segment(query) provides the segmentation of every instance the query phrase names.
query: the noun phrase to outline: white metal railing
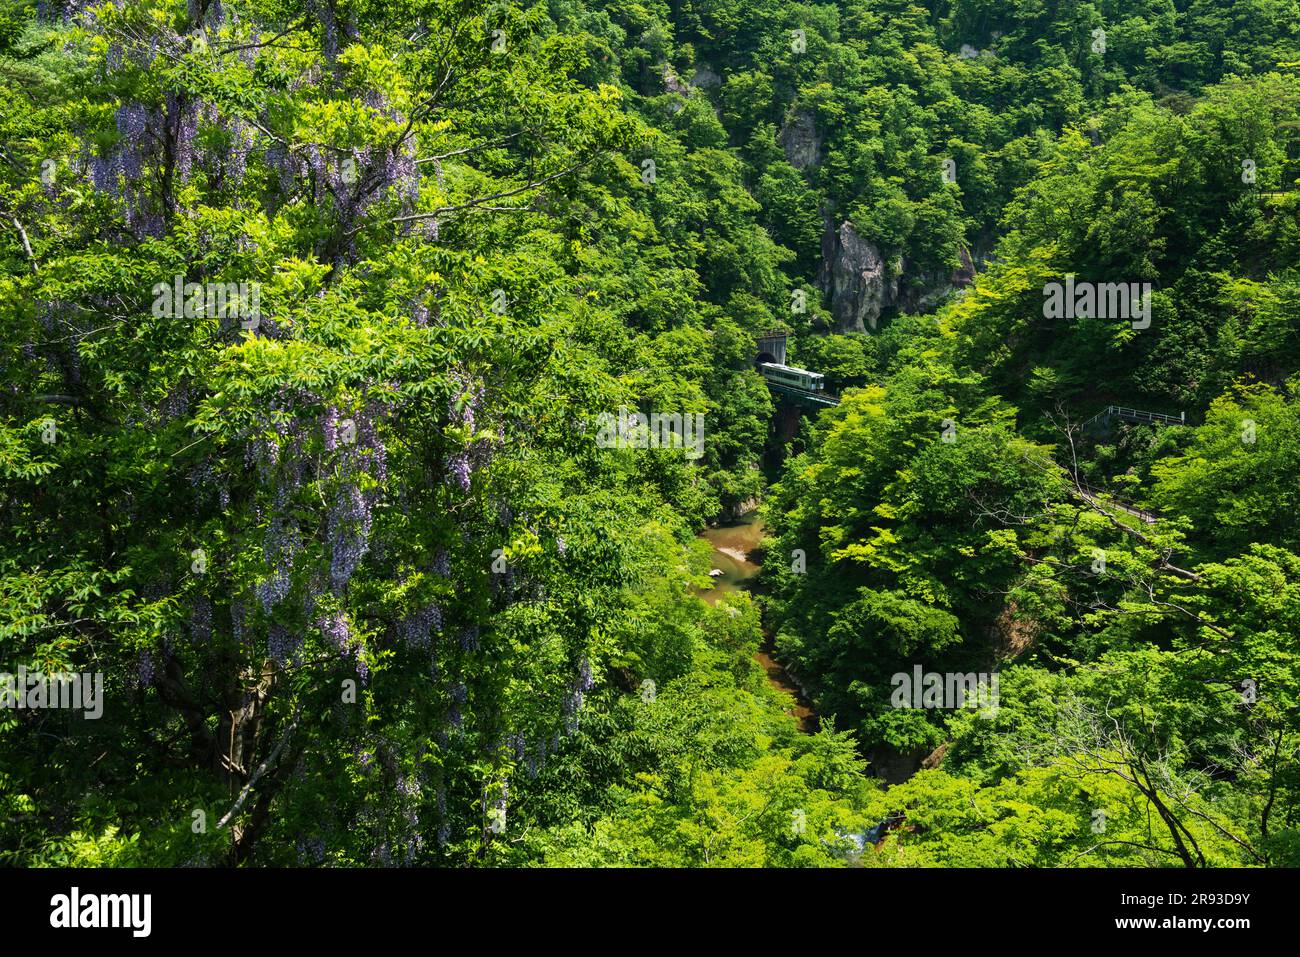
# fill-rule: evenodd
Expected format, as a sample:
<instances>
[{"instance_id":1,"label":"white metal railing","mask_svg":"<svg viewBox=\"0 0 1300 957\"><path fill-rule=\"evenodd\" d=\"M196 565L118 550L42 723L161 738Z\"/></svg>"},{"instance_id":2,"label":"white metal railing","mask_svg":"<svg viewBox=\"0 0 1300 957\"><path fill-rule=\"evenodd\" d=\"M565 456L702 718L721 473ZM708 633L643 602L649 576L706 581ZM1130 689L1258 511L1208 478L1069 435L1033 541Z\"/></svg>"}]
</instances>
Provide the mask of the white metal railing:
<instances>
[{"instance_id":1,"label":"white metal railing","mask_svg":"<svg viewBox=\"0 0 1300 957\"><path fill-rule=\"evenodd\" d=\"M1185 412L1180 412L1179 416L1134 409L1115 405L1111 405L1084 423L1085 426L1100 419L1108 419L1115 417L1128 421L1167 424L1185 424Z\"/></svg>"}]
</instances>

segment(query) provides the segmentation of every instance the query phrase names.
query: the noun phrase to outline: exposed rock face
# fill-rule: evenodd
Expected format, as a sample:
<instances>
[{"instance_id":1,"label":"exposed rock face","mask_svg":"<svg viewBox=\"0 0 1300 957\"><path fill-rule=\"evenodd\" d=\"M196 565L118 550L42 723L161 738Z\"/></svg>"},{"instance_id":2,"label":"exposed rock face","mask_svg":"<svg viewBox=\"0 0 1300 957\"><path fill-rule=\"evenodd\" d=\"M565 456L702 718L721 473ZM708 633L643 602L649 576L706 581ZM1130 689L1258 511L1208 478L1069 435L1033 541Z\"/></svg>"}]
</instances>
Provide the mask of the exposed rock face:
<instances>
[{"instance_id":1,"label":"exposed rock face","mask_svg":"<svg viewBox=\"0 0 1300 957\"><path fill-rule=\"evenodd\" d=\"M673 69L669 64L665 63L662 67L662 75L663 81L666 91L682 95L688 95L691 90L690 86L682 82Z\"/></svg>"},{"instance_id":2,"label":"exposed rock face","mask_svg":"<svg viewBox=\"0 0 1300 957\"><path fill-rule=\"evenodd\" d=\"M945 742L939 746L924 759L921 764L921 769L929 770L940 767L949 748L949 742Z\"/></svg>"},{"instance_id":3,"label":"exposed rock face","mask_svg":"<svg viewBox=\"0 0 1300 957\"><path fill-rule=\"evenodd\" d=\"M724 521L736 521L756 511L760 505L757 498L752 497L741 502L723 507L719 517Z\"/></svg>"},{"instance_id":4,"label":"exposed rock face","mask_svg":"<svg viewBox=\"0 0 1300 957\"><path fill-rule=\"evenodd\" d=\"M978 265L986 258L988 250L960 250L960 265L954 271L938 270L919 275L910 275L906 262L886 263L880 249L873 243L859 236L850 222L844 221L836 232L828 219L822 241L823 265L819 283L823 291L829 294L837 332L860 332L877 329L882 311L892 308L911 313L930 312L947 296L970 285L974 280ZM900 280L906 276L910 279L900 287Z\"/></svg>"},{"instance_id":5,"label":"exposed rock face","mask_svg":"<svg viewBox=\"0 0 1300 957\"><path fill-rule=\"evenodd\" d=\"M816 127L813 114L806 110L797 110L786 121L779 133L778 140L784 151L785 157L791 165L800 170L816 167L820 163L821 157L822 138Z\"/></svg>"},{"instance_id":6,"label":"exposed rock face","mask_svg":"<svg viewBox=\"0 0 1300 957\"><path fill-rule=\"evenodd\" d=\"M721 86L721 77L706 64L699 64L690 81L690 86L698 88L716 88Z\"/></svg>"},{"instance_id":7,"label":"exposed rock face","mask_svg":"<svg viewBox=\"0 0 1300 957\"><path fill-rule=\"evenodd\" d=\"M898 299L897 305L900 309L912 313L923 313L931 311L947 296L970 285L973 281L976 271L976 266L969 250L962 248L959 254L960 264L954 271L935 270L922 275L919 285L914 283L904 290Z\"/></svg>"},{"instance_id":8,"label":"exposed rock face","mask_svg":"<svg viewBox=\"0 0 1300 957\"><path fill-rule=\"evenodd\" d=\"M819 283L830 296L832 313L838 332L862 332L876 329L883 310L894 303L898 294L897 272L886 269L886 264L877 246L859 236L850 222L844 221L836 232L828 227L822 242L823 268Z\"/></svg>"}]
</instances>

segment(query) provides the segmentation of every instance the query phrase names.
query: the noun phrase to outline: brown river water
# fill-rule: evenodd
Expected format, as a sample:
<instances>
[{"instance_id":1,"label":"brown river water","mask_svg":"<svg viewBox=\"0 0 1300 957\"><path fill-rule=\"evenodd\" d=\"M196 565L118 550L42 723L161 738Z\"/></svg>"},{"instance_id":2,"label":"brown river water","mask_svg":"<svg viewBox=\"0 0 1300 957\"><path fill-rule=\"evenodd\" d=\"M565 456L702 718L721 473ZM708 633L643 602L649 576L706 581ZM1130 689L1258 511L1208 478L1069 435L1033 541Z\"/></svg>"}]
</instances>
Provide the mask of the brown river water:
<instances>
[{"instance_id":1,"label":"brown river water","mask_svg":"<svg viewBox=\"0 0 1300 957\"><path fill-rule=\"evenodd\" d=\"M749 581L757 575L761 566L749 558L750 554L760 543L764 530L762 520L751 514L733 523L707 529L700 535L713 546L711 567L723 571L722 575L713 578L715 588L700 595L704 601L712 605L725 593L746 589ZM813 733L818 729L818 718L792 677L773 656L772 635L764 628L764 645L755 657L763 667L771 684L791 697L790 707L786 710L795 717L802 732Z\"/></svg>"}]
</instances>

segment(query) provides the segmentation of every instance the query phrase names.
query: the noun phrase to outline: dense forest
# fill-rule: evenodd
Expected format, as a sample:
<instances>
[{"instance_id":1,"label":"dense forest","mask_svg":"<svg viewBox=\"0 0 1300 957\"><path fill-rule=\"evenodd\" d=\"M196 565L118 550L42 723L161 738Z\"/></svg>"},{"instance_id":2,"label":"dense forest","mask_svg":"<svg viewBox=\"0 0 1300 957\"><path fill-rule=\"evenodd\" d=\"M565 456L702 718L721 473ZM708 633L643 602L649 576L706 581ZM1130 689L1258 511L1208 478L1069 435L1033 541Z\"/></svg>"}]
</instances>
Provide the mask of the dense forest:
<instances>
[{"instance_id":1,"label":"dense forest","mask_svg":"<svg viewBox=\"0 0 1300 957\"><path fill-rule=\"evenodd\" d=\"M109 0L0 0L0 864L15 866L606 867L1287 867L1300 857L1300 0L644 0ZM753 586L718 593L704 530L757 510L766 529ZM758 341L782 332L790 367L824 375L826 403L799 407L764 376ZM805 728L756 655L779 658L820 720ZM699 423L694 437L622 427L638 415ZM80 697L68 697L35 676L78 676Z\"/></svg>"}]
</instances>

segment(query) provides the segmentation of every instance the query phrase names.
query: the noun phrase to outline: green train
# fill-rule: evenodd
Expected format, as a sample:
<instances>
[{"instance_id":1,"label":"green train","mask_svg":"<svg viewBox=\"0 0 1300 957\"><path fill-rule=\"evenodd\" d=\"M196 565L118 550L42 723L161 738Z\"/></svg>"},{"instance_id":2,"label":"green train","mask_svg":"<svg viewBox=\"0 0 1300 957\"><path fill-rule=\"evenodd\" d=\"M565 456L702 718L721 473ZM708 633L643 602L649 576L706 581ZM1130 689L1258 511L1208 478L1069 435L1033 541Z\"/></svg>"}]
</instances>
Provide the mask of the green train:
<instances>
[{"instance_id":1,"label":"green train","mask_svg":"<svg viewBox=\"0 0 1300 957\"><path fill-rule=\"evenodd\" d=\"M778 384L813 392L824 390L824 378L822 374L799 368L791 367L776 363L766 362L760 364L760 369L763 376L769 380Z\"/></svg>"}]
</instances>

